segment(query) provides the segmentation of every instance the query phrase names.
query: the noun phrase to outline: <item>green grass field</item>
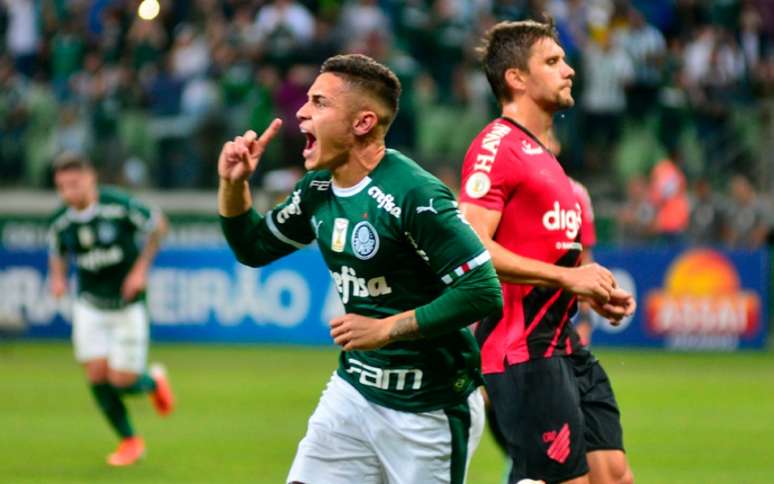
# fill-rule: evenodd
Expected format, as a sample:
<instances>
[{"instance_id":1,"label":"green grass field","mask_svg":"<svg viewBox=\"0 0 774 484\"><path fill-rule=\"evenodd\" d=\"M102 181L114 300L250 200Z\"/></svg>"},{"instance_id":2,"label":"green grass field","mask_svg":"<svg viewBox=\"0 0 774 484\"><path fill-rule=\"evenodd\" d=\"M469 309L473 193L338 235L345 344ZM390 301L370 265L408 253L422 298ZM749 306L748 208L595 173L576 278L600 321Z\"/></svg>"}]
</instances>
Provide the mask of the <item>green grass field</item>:
<instances>
[{"instance_id":1,"label":"green grass field","mask_svg":"<svg viewBox=\"0 0 774 484\"><path fill-rule=\"evenodd\" d=\"M152 359L166 362L179 400L178 412L166 420L156 416L146 398L137 398L130 403L135 425L148 440L148 457L139 465L126 469L107 468L103 459L117 442L96 410L67 343L1 343L0 351L0 483L160 483L171 482L232 483L282 483L307 420L336 362L335 349L157 345L152 350ZM597 355L611 375L621 408L629 457L639 483L774 483L774 357L773 353L723 354L675 354L597 350ZM504 461L487 435L474 458L469 483L499 483Z\"/></svg>"}]
</instances>

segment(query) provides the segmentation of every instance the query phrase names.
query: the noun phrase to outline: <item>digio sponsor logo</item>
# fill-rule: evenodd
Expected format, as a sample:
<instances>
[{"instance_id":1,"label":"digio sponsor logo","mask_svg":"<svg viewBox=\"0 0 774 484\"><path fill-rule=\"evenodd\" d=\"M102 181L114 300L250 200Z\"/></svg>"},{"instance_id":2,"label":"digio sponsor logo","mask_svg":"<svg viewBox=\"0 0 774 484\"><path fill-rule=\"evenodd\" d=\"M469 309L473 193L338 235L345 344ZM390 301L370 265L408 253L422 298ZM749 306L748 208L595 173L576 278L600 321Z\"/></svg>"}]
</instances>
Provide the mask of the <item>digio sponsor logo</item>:
<instances>
[{"instance_id":1,"label":"digio sponsor logo","mask_svg":"<svg viewBox=\"0 0 774 484\"><path fill-rule=\"evenodd\" d=\"M575 209L566 210L561 208L559 202L555 201L552 209L548 211L543 215L542 222L545 228L550 231L564 231L568 239L574 240L577 236L581 226L581 209L580 204L575 203Z\"/></svg>"}]
</instances>

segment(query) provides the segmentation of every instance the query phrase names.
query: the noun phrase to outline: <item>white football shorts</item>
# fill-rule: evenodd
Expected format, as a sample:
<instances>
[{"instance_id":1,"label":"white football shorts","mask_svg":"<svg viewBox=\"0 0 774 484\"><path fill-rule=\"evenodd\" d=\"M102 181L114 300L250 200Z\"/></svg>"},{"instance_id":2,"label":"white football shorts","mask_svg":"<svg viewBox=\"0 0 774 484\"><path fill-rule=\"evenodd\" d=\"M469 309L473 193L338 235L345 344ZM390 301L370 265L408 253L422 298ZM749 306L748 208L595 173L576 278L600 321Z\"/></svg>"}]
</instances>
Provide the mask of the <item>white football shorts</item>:
<instances>
[{"instance_id":1,"label":"white football shorts","mask_svg":"<svg viewBox=\"0 0 774 484\"><path fill-rule=\"evenodd\" d=\"M369 402L350 384L334 373L308 423L307 433L300 443L287 479L288 483L323 484L354 483L363 484L427 484L444 483L455 484L464 482L470 460L480 441L485 421L484 403L480 391L474 391L468 398L469 423L466 430L459 424L468 419L450 418L444 410L416 413L395 410Z\"/></svg>"},{"instance_id":2,"label":"white football shorts","mask_svg":"<svg viewBox=\"0 0 774 484\"><path fill-rule=\"evenodd\" d=\"M97 308L82 299L77 299L73 305L73 322L72 337L76 361L81 363L100 358L107 358L109 369L139 373L145 370L149 340L149 323L146 306L140 301L117 310L106 310Z\"/></svg>"}]
</instances>

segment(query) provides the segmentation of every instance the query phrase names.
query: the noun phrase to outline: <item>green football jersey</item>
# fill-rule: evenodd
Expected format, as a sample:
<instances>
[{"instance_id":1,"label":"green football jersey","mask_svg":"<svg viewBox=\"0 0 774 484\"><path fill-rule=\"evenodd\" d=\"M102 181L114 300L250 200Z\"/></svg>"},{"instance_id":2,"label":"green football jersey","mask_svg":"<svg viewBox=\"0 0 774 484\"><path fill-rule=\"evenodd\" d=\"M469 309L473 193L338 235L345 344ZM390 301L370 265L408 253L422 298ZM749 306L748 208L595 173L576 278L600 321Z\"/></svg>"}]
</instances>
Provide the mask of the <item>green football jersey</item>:
<instances>
[{"instance_id":1,"label":"green football jersey","mask_svg":"<svg viewBox=\"0 0 774 484\"><path fill-rule=\"evenodd\" d=\"M277 257L316 240L347 312L375 318L381 318L419 307L432 301L465 272L487 263L489 256L476 234L461 216L454 196L445 185L414 162L395 150L389 150L375 169L356 186L344 189L333 186L328 170L308 172L287 199L271 211L260 223L273 235L260 236L262 249ZM418 412L438 409L461 401L481 383L479 348L469 330L465 328L435 337L395 343L378 350L341 352L338 373L370 401L399 410Z\"/></svg>"},{"instance_id":2,"label":"green football jersey","mask_svg":"<svg viewBox=\"0 0 774 484\"><path fill-rule=\"evenodd\" d=\"M49 251L61 257L73 256L77 267L78 295L101 309L115 309L144 298L144 293L140 293L133 301L124 301L121 295L121 287L123 282L139 254L144 237L156 226L158 219L150 209L131 196L114 189L100 189L98 201L81 212L65 206L57 210L51 220L49 236Z\"/></svg>"}]
</instances>

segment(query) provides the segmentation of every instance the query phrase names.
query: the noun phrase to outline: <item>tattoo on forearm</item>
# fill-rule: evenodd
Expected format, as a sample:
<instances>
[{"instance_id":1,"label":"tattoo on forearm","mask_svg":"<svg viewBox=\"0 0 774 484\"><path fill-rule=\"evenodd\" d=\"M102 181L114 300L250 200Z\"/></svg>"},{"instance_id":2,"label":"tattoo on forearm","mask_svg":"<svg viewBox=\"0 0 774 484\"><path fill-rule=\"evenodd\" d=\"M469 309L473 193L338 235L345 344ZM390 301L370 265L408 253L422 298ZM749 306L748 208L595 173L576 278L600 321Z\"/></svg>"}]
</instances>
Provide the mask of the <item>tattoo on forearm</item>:
<instances>
[{"instance_id":1,"label":"tattoo on forearm","mask_svg":"<svg viewBox=\"0 0 774 484\"><path fill-rule=\"evenodd\" d=\"M414 339L418 338L420 336L419 329L415 316L407 316L397 320L389 334L391 341L398 341Z\"/></svg>"}]
</instances>

